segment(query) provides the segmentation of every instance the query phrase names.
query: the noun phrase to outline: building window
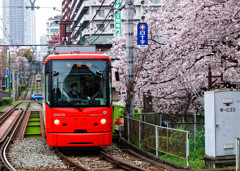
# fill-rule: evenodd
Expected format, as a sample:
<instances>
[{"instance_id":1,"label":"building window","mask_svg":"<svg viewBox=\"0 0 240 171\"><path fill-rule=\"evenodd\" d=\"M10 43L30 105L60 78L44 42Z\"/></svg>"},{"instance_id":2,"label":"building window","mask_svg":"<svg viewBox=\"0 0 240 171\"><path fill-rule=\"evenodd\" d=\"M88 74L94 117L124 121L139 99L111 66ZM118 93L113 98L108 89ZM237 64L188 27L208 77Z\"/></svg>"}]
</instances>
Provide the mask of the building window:
<instances>
[{"instance_id":1,"label":"building window","mask_svg":"<svg viewBox=\"0 0 240 171\"><path fill-rule=\"evenodd\" d=\"M110 24L110 27L111 29L114 28L114 24Z\"/></svg>"},{"instance_id":2,"label":"building window","mask_svg":"<svg viewBox=\"0 0 240 171\"><path fill-rule=\"evenodd\" d=\"M98 15L100 17L104 17L104 10L99 10Z\"/></svg>"},{"instance_id":3,"label":"building window","mask_svg":"<svg viewBox=\"0 0 240 171\"><path fill-rule=\"evenodd\" d=\"M96 24L97 29L101 30L99 31L104 31L104 24Z\"/></svg>"},{"instance_id":4,"label":"building window","mask_svg":"<svg viewBox=\"0 0 240 171\"><path fill-rule=\"evenodd\" d=\"M151 4L152 3L156 4L160 2L160 0L151 0Z\"/></svg>"},{"instance_id":5,"label":"building window","mask_svg":"<svg viewBox=\"0 0 240 171\"><path fill-rule=\"evenodd\" d=\"M51 33L56 32L60 31L58 30L60 29L50 29L50 31Z\"/></svg>"},{"instance_id":6,"label":"building window","mask_svg":"<svg viewBox=\"0 0 240 171\"><path fill-rule=\"evenodd\" d=\"M60 25L58 24L54 22L53 22L49 25L52 27L58 27Z\"/></svg>"}]
</instances>

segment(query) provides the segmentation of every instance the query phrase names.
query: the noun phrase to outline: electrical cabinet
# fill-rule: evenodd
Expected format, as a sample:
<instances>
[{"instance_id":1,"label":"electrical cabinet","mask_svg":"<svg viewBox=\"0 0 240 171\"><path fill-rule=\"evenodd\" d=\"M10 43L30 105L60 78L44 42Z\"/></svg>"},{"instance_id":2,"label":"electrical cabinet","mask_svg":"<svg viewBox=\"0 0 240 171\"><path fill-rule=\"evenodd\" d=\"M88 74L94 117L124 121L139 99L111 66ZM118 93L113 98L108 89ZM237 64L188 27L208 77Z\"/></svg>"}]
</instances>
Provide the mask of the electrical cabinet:
<instances>
[{"instance_id":1,"label":"electrical cabinet","mask_svg":"<svg viewBox=\"0 0 240 171\"><path fill-rule=\"evenodd\" d=\"M240 137L240 91L208 91L210 92L205 92L204 97L205 121L205 152L206 156L213 157L226 156L231 155L235 155L236 152L235 147L235 143L236 137Z\"/></svg>"}]
</instances>

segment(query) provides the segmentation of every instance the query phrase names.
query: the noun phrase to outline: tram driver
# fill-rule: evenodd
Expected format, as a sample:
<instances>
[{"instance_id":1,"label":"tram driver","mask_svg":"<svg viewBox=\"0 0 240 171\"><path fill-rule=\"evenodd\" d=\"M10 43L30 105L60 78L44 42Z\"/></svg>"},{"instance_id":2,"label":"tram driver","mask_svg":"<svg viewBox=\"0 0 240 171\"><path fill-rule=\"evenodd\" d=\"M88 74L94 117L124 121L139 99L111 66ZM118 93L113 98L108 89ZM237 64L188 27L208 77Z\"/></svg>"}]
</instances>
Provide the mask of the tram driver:
<instances>
[{"instance_id":1,"label":"tram driver","mask_svg":"<svg viewBox=\"0 0 240 171\"><path fill-rule=\"evenodd\" d=\"M78 87L77 83L72 83L71 85L71 89L72 89L69 93L68 91L68 96L71 98L81 98L81 94L77 91Z\"/></svg>"}]
</instances>

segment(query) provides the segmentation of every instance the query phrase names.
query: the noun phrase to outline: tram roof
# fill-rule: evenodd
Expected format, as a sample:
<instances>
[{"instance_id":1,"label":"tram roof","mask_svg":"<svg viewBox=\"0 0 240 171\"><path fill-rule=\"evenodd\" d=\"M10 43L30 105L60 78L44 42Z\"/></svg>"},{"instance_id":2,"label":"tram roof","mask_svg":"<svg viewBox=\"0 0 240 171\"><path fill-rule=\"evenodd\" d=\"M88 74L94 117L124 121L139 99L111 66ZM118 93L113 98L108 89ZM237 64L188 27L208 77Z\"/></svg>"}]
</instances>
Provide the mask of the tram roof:
<instances>
[{"instance_id":1,"label":"tram roof","mask_svg":"<svg viewBox=\"0 0 240 171\"><path fill-rule=\"evenodd\" d=\"M56 59L56 60L60 59L58 60L71 59L109 59L107 60L111 61L109 57L109 56L106 55L101 53L82 53L78 52L76 53L56 53L52 54L46 58L46 61L45 59L44 64L50 60Z\"/></svg>"}]
</instances>

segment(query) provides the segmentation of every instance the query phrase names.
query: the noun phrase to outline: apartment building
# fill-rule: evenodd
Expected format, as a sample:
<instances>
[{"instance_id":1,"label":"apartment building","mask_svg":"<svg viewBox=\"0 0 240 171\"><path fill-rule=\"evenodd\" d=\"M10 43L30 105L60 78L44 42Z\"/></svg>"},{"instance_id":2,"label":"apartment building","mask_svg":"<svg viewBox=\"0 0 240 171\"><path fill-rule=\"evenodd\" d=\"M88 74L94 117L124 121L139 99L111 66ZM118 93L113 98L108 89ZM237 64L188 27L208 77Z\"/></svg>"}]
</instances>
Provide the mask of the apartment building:
<instances>
[{"instance_id":1,"label":"apartment building","mask_svg":"<svg viewBox=\"0 0 240 171\"><path fill-rule=\"evenodd\" d=\"M67 36L73 44L81 44L83 40L85 44L93 44L97 45L99 49L105 50L111 48L111 41L117 33L116 32L116 28L120 29L121 34L125 34L125 23L126 19L125 14L126 12L124 6L126 1L118 1L118 6L115 5L116 0L63 0L62 4L63 6L62 12L62 16L61 20L66 22L70 21L71 25L64 25L67 27L71 26L67 30L69 31ZM153 7L153 9L158 9L162 4L164 0L135 0L134 3L135 10L134 19L134 23L135 29L138 22L143 21L144 15L148 12L147 7ZM60 39L63 39L63 34L60 33Z\"/></svg>"},{"instance_id":2,"label":"apartment building","mask_svg":"<svg viewBox=\"0 0 240 171\"><path fill-rule=\"evenodd\" d=\"M61 15L57 15L53 17L51 17L49 18L46 23L46 30L47 42L48 42L53 39L53 37L57 34L59 34L59 24L55 21L60 21Z\"/></svg>"}]
</instances>

